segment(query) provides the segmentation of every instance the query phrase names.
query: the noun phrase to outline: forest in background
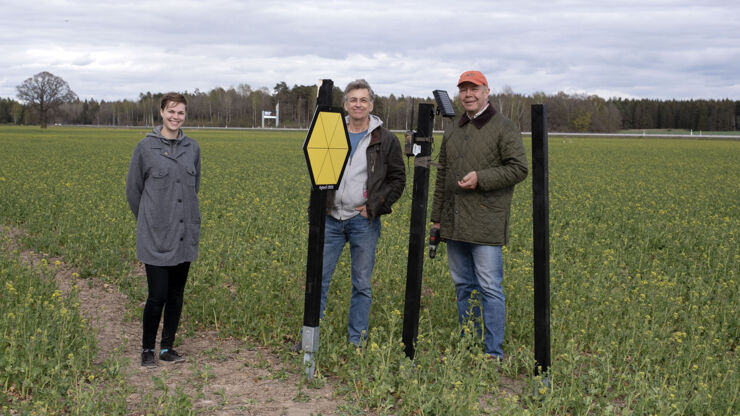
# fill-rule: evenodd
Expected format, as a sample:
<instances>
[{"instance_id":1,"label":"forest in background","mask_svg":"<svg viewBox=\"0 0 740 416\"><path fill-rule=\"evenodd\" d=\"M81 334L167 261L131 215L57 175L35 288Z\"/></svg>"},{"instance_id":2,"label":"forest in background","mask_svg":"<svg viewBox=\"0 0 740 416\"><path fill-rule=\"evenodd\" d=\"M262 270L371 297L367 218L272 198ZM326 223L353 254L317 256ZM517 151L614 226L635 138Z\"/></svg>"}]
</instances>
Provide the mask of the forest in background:
<instances>
[{"instance_id":1,"label":"forest in background","mask_svg":"<svg viewBox=\"0 0 740 416\"><path fill-rule=\"evenodd\" d=\"M524 96L506 87L499 91L492 91L490 98L495 108L517 123L522 131L531 131L530 108L533 103L547 105L548 125L549 131L607 133L627 129L678 129L710 131L735 131L740 124L740 101L727 99L719 100L675 100L604 98L593 95L559 93L549 95L542 92ZM188 125L207 127L262 127L262 111L273 111L279 102L279 127L308 128L316 106L316 85L296 85L289 87L286 82L280 82L271 90L265 87L255 89L246 84L226 89L219 87L207 92L197 90L184 93L188 99ZM49 115L49 123L66 125L145 126L159 124L159 100L163 93L140 93L137 99L112 101L85 99L63 104ZM387 128L406 131L412 127L411 118L415 118L419 102L434 103L433 97L414 97L390 95L376 97L373 113L382 118ZM0 123L23 125L39 124L38 114L29 107L11 98L0 98ZM341 103L343 94L340 88L334 86L334 104ZM443 129L441 116L435 119L435 129ZM275 120L265 120L265 126L275 127ZM463 110L455 99L453 103L458 114Z\"/></svg>"}]
</instances>

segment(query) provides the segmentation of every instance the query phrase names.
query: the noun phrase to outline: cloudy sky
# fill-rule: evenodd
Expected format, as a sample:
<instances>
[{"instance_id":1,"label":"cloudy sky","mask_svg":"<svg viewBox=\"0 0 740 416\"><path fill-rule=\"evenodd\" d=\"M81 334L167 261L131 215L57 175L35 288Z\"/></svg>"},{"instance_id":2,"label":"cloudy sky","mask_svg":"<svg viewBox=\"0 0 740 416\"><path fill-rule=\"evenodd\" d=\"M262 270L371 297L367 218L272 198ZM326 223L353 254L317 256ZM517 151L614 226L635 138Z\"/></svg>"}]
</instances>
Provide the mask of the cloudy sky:
<instances>
[{"instance_id":1,"label":"cloudy sky","mask_svg":"<svg viewBox=\"0 0 740 416\"><path fill-rule=\"evenodd\" d=\"M516 93L581 93L612 97L674 99L707 98L740 100L740 0L647 0L455 1L451 0L303 1L162 0L158 1L104 0L0 0L0 97L16 97L15 87L34 74L45 70L65 79L81 98L109 99L137 98L140 92L193 91L247 84L253 88L272 88L279 82L308 85L328 77L341 87L355 78L367 78L378 94L429 96L435 88L454 92L458 75L469 68L484 71L494 92L509 86Z\"/></svg>"}]
</instances>

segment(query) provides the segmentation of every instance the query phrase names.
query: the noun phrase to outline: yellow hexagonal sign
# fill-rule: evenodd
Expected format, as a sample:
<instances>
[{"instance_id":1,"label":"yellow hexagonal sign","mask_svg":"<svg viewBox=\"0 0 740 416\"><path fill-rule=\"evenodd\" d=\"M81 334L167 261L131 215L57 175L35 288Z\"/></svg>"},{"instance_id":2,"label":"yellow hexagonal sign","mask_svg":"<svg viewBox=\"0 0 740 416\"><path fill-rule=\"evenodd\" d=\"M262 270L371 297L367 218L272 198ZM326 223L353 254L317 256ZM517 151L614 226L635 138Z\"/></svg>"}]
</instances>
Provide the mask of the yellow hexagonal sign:
<instances>
[{"instance_id":1,"label":"yellow hexagonal sign","mask_svg":"<svg viewBox=\"0 0 740 416\"><path fill-rule=\"evenodd\" d=\"M335 189L339 185L350 151L351 146L348 133L341 109L321 106L316 111L306 138L303 149L313 186L322 190Z\"/></svg>"}]
</instances>

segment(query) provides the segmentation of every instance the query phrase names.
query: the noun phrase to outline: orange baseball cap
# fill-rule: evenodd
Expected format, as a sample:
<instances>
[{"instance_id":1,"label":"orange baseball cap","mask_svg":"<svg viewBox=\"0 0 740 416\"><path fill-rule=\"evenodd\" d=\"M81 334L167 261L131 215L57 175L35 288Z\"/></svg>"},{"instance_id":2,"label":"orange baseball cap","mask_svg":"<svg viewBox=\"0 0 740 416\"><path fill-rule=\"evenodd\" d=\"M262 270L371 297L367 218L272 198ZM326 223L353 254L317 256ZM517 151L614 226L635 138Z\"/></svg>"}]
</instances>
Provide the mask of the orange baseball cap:
<instances>
[{"instance_id":1,"label":"orange baseball cap","mask_svg":"<svg viewBox=\"0 0 740 416\"><path fill-rule=\"evenodd\" d=\"M481 72L477 71L466 71L461 75L457 84L458 88L463 82L470 82L477 85L483 85L488 87L487 79L485 77Z\"/></svg>"}]
</instances>

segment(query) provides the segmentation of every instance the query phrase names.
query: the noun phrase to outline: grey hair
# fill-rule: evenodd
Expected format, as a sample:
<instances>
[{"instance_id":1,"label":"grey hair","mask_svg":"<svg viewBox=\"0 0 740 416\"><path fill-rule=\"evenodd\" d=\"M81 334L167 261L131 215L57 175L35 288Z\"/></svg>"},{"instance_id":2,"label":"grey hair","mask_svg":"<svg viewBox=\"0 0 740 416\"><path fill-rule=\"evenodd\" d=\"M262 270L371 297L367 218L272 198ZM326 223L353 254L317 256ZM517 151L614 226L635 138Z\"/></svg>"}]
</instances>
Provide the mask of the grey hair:
<instances>
[{"instance_id":1,"label":"grey hair","mask_svg":"<svg viewBox=\"0 0 740 416\"><path fill-rule=\"evenodd\" d=\"M368 82L364 79L357 79L357 80L350 82L346 87L344 91L344 100L346 103L348 94L353 90L358 89L368 89L370 102L374 102L375 94Z\"/></svg>"}]
</instances>

